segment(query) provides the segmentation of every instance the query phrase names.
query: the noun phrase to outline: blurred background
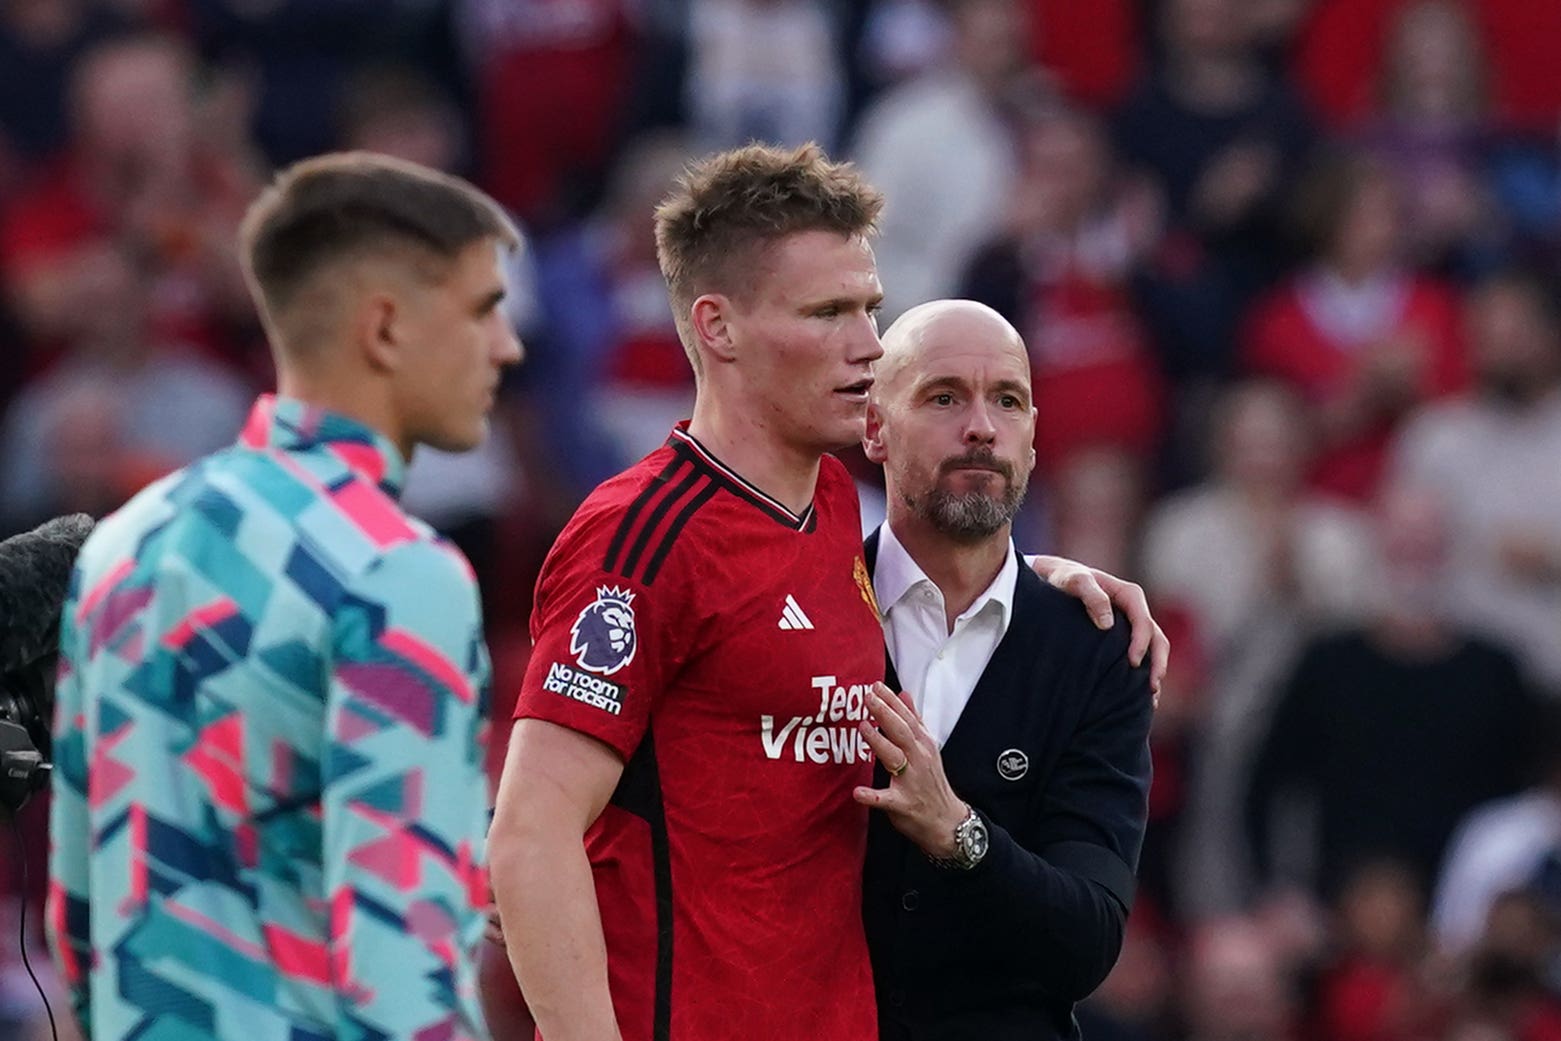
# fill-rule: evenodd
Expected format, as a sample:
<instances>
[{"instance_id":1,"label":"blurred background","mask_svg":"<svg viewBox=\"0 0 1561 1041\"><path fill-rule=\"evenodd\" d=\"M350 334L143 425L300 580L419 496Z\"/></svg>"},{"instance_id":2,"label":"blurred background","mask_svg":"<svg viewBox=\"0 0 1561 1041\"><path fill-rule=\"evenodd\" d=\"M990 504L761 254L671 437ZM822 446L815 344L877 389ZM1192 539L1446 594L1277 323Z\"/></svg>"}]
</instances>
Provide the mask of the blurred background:
<instances>
[{"instance_id":1,"label":"blurred background","mask_svg":"<svg viewBox=\"0 0 1561 1041\"><path fill-rule=\"evenodd\" d=\"M935 296L973 296L1004 312L1027 338L1035 374L1040 468L1016 530L1022 550L1069 555L1142 581L1177 648L1153 737L1156 774L1139 897L1120 966L1081 1014L1090 1041L1546 1041L1561 1039L1561 145L1561 2L1524 0L0 0L0 536L74 509L102 516L152 478L226 443L273 374L233 253L238 217L272 169L324 149L371 148L470 176L514 212L530 238L515 264L513 315L530 355L506 387L494 439L472 456L419 455L406 505L460 542L483 580L502 720L525 663L531 584L551 538L592 485L660 443L693 394L654 260L650 211L689 155L750 141L817 142L858 162L889 199L877 248L890 314ZM0 1038L30 1038L46 1027L17 957L18 895L27 891L34 964L50 976L40 942L45 806L27 813L28 857L0 834ZM867 524L882 516L872 467L844 452L860 478Z\"/></svg>"}]
</instances>

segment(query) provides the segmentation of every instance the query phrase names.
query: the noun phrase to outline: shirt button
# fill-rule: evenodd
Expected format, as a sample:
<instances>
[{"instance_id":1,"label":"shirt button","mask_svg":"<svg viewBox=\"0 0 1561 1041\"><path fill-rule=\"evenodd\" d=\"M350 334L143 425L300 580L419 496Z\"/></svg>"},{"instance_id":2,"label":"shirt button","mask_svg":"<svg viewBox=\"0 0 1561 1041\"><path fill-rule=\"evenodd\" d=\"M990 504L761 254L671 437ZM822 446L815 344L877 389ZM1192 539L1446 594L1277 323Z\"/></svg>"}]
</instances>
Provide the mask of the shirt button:
<instances>
[{"instance_id":1,"label":"shirt button","mask_svg":"<svg viewBox=\"0 0 1561 1041\"><path fill-rule=\"evenodd\" d=\"M889 1004L893 1007L903 1007L905 998L903 990L897 989L892 989L887 996Z\"/></svg>"},{"instance_id":2,"label":"shirt button","mask_svg":"<svg viewBox=\"0 0 1561 1041\"><path fill-rule=\"evenodd\" d=\"M905 892L902 897L902 908L906 911L911 912L916 910L919 905L919 892L913 889Z\"/></svg>"}]
</instances>

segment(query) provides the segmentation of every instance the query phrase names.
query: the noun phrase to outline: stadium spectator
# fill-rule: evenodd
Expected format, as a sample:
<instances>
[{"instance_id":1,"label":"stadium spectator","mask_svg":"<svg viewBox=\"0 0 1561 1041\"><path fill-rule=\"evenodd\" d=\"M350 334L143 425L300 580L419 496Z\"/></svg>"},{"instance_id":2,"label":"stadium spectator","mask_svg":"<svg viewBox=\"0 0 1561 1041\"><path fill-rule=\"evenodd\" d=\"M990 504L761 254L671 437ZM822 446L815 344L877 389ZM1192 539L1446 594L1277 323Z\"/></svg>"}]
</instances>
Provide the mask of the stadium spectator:
<instances>
[{"instance_id":1,"label":"stadium spectator","mask_svg":"<svg viewBox=\"0 0 1561 1041\"><path fill-rule=\"evenodd\" d=\"M1475 388L1468 397L1428 405L1408 423L1395 449L1394 473L1414 483L1437 490L1449 508L1452 602L1464 623L1513 645L1538 681L1555 696L1561 691L1561 532L1561 479L1554 461L1561 456L1561 318L1550 282L1514 269L1489 278L1473 291L1468 308L1468 335Z\"/></svg>"},{"instance_id":2,"label":"stadium spectator","mask_svg":"<svg viewBox=\"0 0 1561 1041\"><path fill-rule=\"evenodd\" d=\"M1460 823L1437 881L1432 919L1437 941L1447 953L1463 956L1479 946L1503 893L1532 889L1561 881L1561 738L1552 709L1549 728L1544 733L1537 784L1515 795L1476 806Z\"/></svg>"},{"instance_id":3,"label":"stadium spectator","mask_svg":"<svg viewBox=\"0 0 1561 1041\"><path fill-rule=\"evenodd\" d=\"M981 245L964 274L959 295L987 303L1020 329L1030 351L1038 418L1035 445L1042 475L1055 473L1080 449L1104 444L1146 461L1158 450L1164 395L1151 342L1133 306L1129 283L1136 266L1157 241L1159 226L1157 203L1146 186L1119 183L1108 140L1098 120L1081 111L1058 107L1047 111L1021 133L1022 163L1002 235Z\"/></svg>"},{"instance_id":4,"label":"stadium spectator","mask_svg":"<svg viewBox=\"0 0 1561 1041\"><path fill-rule=\"evenodd\" d=\"M1310 245L1312 263L1256 305L1244 328L1241 361L1246 372L1282 380L1300 392L1317 412L1319 442L1311 479L1317 489L1362 503L1376 492L1394 430L1416 405L1462 390L1467 378L1456 297L1448 287L1414 273L1404 260L1405 224L1401 193L1390 172L1368 159L1347 155L1325 159L1313 170L1298 196L1296 222Z\"/></svg>"},{"instance_id":5,"label":"stadium spectator","mask_svg":"<svg viewBox=\"0 0 1561 1041\"><path fill-rule=\"evenodd\" d=\"M1257 50L1250 10L1244 0L1167 0L1160 8L1158 26L1159 56L1116 116L1118 152L1129 168L1150 175L1164 194L1169 230L1141 287L1146 319L1159 337L1165 369L1178 381L1194 381L1223 376L1230 370L1235 322L1247 302L1279 273L1285 257L1280 218L1285 195L1312 141L1307 114L1285 84L1266 69Z\"/></svg>"},{"instance_id":6,"label":"stadium spectator","mask_svg":"<svg viewBox=\"0 0 1561 1041\"><path fill-rule=\"evenodd\" d=\"M1302 400L1285 385L1265 380L1234 385L1222 398L1213 418L1213 473L1209 482L1161 500L1148 520L1143 549L1144 575L1154 595L1191 609L1200 635L1220 660L1227 660L1269 618L1280 617L1292 626L1330 626L1359 618L1367 596L1371 555L1368 522L1359 512L1310 492L1303 483L1312 451L1309 418Z\"/></svg>"},{"instance_id":7,"label":"stadium spectator","mask_svg":"<svg viewBox=\"0 0 1561 1041\"><path fill-rule=\"evenodd\" d=\"M1022 0L957 0L953 8L954 41L946 62L880 96L862 115L851 151L866 175L885 192L888 201L875 249L886 292L885 321L911 306L933 299L954 296L969 256L1000 226L1006 201L1018 176L1018 146L1013 122L1051 98L1040 71L1025 65L1023 48L1027 11Z\"/></svg>"},{"instance_id":8,"label":"stadium spectator","mask_svg":"<svg viewBox=\"0 0 1561 1041\"><path fill-rule=\"evenodd\" d=\"M1363 147L1393 172L1403 189L1407 237L1406 257L1417 266L1467 272L1490 260L1502 248L1504 235L1486 179L1486 165L1495 130L1489 116L1489 74L1479 24L1458 0L1418 0L1398 12L1381 62L1379 103L1363 127Z\"/></svg>"},{"instance_id":9,"label":"stadium spectator","mask_svg":"<svg viewBox=\"0 0 1561 1041\"><path fill-rule=\"evenodd\" d=\"M1185 827L1177 853L1180 863L1175 890L1182 911L1200 914L1239 909L1248 893L1238 823L1246 765L1273 703L1272 691L1302 642L1316 631L1360 618L1366 601L1374 558L1368 522L1357 512L1306 490L1304 479L1311 452L1310 418L1301 399L1280 383L1256 381L1234 385L1217 400L1211 421L1213 473L1208 481L1159 501L1149 515L1141 551L1142 573L1162 612L1173 605L1189 613L1193 640L1208 652L1205 705L1194 736ZM1179 657L1188 640L1177 641Z\"/></svg>"},{"instance_id":10,"label":"stadium spectator","mask_svg":"<svg viewBox=\"0 0 1561 1041\"><path fill-rule=\"evenodd\" d=\"M683 105L694 151L702 152L738 146L756 140L796 146L811 140L832 148L840 132L846 104L841 21L834 6L824 0L688 0L688 63Z\"/></svg>"},{"instance_id":11,"label":"stadium spectator","mask_svg":"<svg viewBox=\"0 0 1561 1041\"><path fill-rule=\"evenodd\" d=\"M27 386L12 404L0 429L0 513L19 531L58 514L80 510L98 517L115 508L144 484L234 440L247 412L253 391L235 371L181 343L163 340L151 323L148 276L127 249L104 245L82 259L84 276L75 333L65 354L47 374Z\"/></svg>"},{"instance_id":12,"label":"stadium spectator","mask_svg":"<svg viewBox=\"0 0 1561 1041\"><path fill-rule=\"evenodd\" d=\"M114 12L88 0L21 0L0 5L0 202L30 166L46 161L65 145L68 86L75 63L91 46L122 27L125 21Z\"/></svg>"},{"instance_id":13,"label":"stadium spectator","mask_svg":"<svg viewBox=\"0 0 1561 1041\"><path fill-rule=\"evenodd\" d=\"M1378 542L1383 564L1367 624L1318 638L1307 647L1288 676L1253 765L1245 812L1253 860L1259 880L1271 886L1295 885L1325 901L1337 897L1353 871L1382 856L1401 861L1421 888L1434 878L1453 828L1470 808L1489 798L1512 793L1523 785L1538 711L1512 657L1504 649L1460 630L1448 617L1445 578L1447 539L1443 512L1435 496L1405 487L1388 490L1379 508ZM1309 829L1275 807L1282 794L1309 811L1315 826Z\"/></svg>"},{"instance_id":14,"label":"stadium spectator","mask_svg":"<svg viewBox=\"0 0 1561 1041\"><path fill-rule=\"evenodd\" d=\"M539 233L586 211L595 200L610 160L620 117L626 107L640 35L627 0L452 0L459 38L473 90L480 177L487 190Z\"/></svg>"},{"instance_id":15,"label":"stadium spectator","mask_svg":"<svg viewBox=\"0 0 1561 1041\"><path fill-rule=\"evenodd\" d=\"M42 347L54 347L78 334L76 324L88 317L94 259L105 241L118 240L136 252L149 274L150 323L155 339L198 345L220 355L238 358L245 343L238 329L253 331L254 323L233 248L239 216L258 184L250 156L234 150L229 136L214 148L191 91L197 66L187 45L169 36L139 35L111 40L90 50L75 67L71 87L70 147L0 214L0 273L24 333Z\"/></svg>"}]
</instances>

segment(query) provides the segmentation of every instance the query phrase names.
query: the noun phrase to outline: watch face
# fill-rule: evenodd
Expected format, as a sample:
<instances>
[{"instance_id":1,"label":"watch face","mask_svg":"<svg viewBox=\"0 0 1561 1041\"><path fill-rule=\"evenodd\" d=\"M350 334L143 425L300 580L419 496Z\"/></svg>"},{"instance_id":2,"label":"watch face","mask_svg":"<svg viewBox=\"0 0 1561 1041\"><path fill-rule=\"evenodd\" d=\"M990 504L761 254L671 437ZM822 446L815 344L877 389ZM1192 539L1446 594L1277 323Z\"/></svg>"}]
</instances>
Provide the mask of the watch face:
<instances>
[{"instance_id":1,"label":"watch face","mask_svg":"<svg viewBox=\"0 0 1561 1041\"><path fill-rule=\"evenodd\" d=\"M972 823L966 834L965 851L969 860L973 862L979 862L987 853L989 842L989 837L984 821L978 817Z\"/></svg>"}]
</instances>

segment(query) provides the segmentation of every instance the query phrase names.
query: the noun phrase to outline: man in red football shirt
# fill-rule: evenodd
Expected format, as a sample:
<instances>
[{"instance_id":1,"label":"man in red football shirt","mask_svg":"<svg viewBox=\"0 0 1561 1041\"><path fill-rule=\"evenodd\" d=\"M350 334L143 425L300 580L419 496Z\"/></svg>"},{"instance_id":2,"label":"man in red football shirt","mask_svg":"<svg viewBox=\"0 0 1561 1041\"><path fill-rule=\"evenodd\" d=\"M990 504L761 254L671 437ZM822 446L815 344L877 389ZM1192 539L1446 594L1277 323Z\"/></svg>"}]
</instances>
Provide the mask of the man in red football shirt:
<instances>
[{"instance_id":1,"label":"man in red football shirt","mask_svg":"<svg viewBox=\"0 0 1561 1041\"><path fill-rule=\"evenodd\" d=\"M855 485L830 451L861 439L873 361L881 355L874 316L882 296L869 239L882 199L848 167L832 163L813 145L789 153L755 146L717 155L697 165L657 215L658 254L698 386L694 415L655 453L593 492L554 545L539 580L532 624L535 645L522 690L491 836L491 869L513 967L545 1041L624 1038L705 1041L742 1037L855 1041L877 1033L874 995L860 915L866 816L851 791L871 781L871 753L856 726L884 669L882 632L862 549Z\"/></svg>"}]
</instances>

